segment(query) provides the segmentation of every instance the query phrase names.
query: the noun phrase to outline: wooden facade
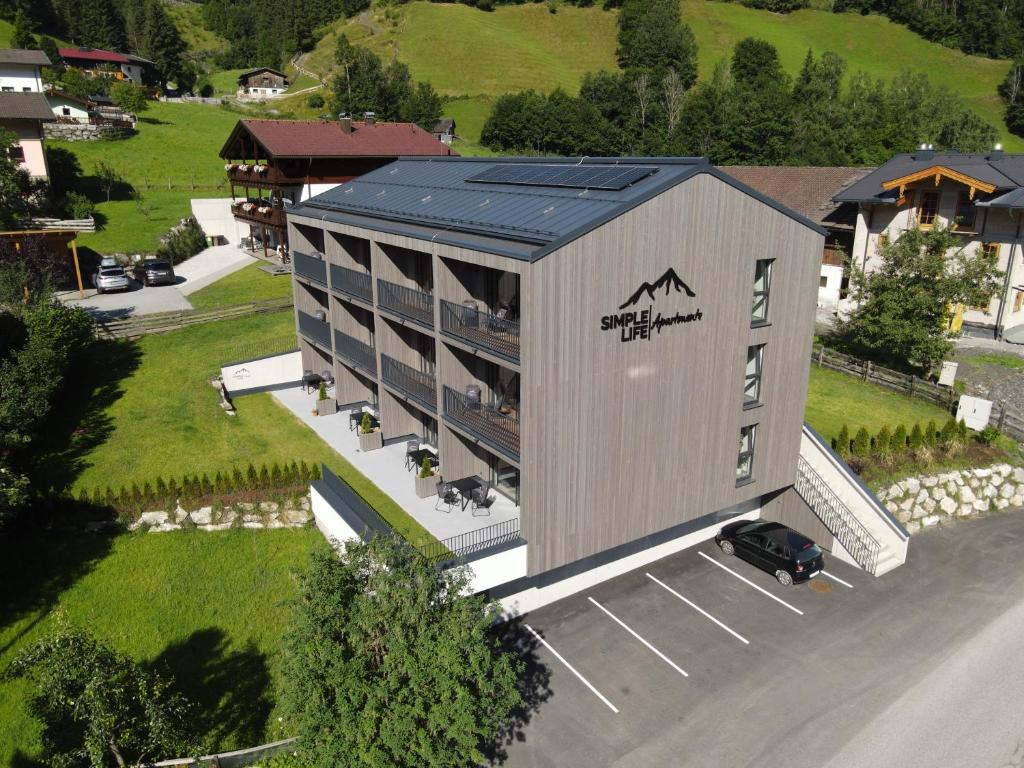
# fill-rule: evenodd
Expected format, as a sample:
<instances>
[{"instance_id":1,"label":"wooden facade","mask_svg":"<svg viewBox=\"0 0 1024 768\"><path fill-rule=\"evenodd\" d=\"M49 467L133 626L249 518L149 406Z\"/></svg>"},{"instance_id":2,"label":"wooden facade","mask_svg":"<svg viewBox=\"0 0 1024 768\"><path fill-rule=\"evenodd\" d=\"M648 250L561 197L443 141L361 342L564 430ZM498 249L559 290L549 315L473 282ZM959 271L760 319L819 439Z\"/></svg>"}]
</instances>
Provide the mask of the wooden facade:
<instances>
[{"instance_id":1,"label":"wooden facade","mask_svg":"<svg viewBox=\"0 0 1024 768\"><path fill-rule=\"evenodd\" d=\"M774 495L793 485L799 448L823 236L818 230L712 174L696 174L534 262L409 236L292 214L288 218L293 252L324 252L328 284L323 292L309 280L317 265L295 266L296 311L315 312L319 301L331 328L372 346L377 377L333 352L339 402L378 401L384 440L422 433L424 420L434 419L443 477L493 476L497 465L518 470L518 499L531 576L543 573L742 503ZM514 346L480 344L445 331L443 311L472 301L489 324L512 298L519 312ZM466 391L467 384L481 387L483 400L514 390L514 403L494 420L516 433L503 443L501 431L489 432L448 413L446 398ZM431 378L436 399L428 407L381 378L385 356ZM602 330L604 317L648 309L653 317L683 318L636 340L623 340L623 329ZM391 284L429 295L429 322L399 316L382 306L381 288ZM744 377L749 346L765 344L760 406L744 409ZM752 326L751 313L756 261L772 260L768 320ZM736 474L740 428L757 424L752 480L737 485ZM653 284L670 270L696 295L661 285L627 309L621 307L644 283ZM342 267L370 277L371 297L360 299L339 283L352 275L331 268ZM305 368L317 370L324 358L296 319Z\"/></svg>"}]
</instances>

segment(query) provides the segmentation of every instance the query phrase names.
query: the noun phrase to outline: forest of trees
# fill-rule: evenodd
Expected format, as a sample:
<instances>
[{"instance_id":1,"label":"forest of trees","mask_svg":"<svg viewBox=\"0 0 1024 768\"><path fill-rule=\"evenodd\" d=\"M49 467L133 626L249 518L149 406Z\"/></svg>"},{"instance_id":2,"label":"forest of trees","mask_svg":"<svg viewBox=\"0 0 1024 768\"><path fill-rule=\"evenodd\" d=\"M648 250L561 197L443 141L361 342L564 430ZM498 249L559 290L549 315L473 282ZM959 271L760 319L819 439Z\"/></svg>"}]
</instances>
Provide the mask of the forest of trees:
<instances>
[{"instance_id":1,"label":"forest of trees","mask_svg":"<svg viewBox=\"0 0 1024 768\"><path fill-rule=\"evenodd\" d=\"M729 61L720 62L709 79L696 85L696 45L673 0L627 0L620 16L620 61L624 71L591 73L585 76L578 97L559 91L546 95L528 91L499 97L483 129L482 142L493 150L571 155L675 155L706 156L720 164L877 165L898 152L911 150L923 142L968 151L989 149L997 139L996 129L960 105L954 94L931 85L925 75L905 73L883 82L857 72L844 81L846 62L829 51L816 58L810 51L795 80L783 71L776 48L752 37L738 42Z\"/></svg>"}]
</instances>

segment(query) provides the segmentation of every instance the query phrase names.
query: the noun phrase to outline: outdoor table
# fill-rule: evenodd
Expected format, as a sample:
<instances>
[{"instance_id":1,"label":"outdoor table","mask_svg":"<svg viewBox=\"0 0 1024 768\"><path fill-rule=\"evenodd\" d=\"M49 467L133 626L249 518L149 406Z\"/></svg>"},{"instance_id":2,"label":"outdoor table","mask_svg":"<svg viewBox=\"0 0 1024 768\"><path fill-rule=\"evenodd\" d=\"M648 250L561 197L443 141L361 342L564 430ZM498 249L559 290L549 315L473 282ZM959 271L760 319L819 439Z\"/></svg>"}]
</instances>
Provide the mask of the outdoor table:
<instances>
[{"instance_id":1,"label":"outdoor table","mask_svg":"<svg viewBox=\"0 0 1024 768\"><path fill-rule=\"evenodd\" d=\"M483 486L483 480L477 476L465 478L449 483L453 488L458 491L462 500L461 507L464 511L471 500L471 495L473 490Z\"/></svg>"},{"instance_id":2,"label":"outdoor table","mask_svg":"<svg viewBox=\"0 0 1024 768\"><path fill-rule=\"evenodd\" d=\"M364 414L368 414L370 418L371 427L379 426L379 421L377 417L367 411L358 411L354 412L350 412L349 416L350 422L350 430L352 426L354 422L357 429L361 423Z\"/></svg>"},{"instance_id":3,"label":"outdoor table","mask_svg":"<svg viewBox=\"0 0 1024 768\"><path fill-rule=\"evenodd\" d=\"M415 470L422 466L423 459L426 457L430 459L431 467L437 467L439 462L437 455L431 450L425 448L421 448L407 454L407 459L411 464L411 469Z\"/></svg>"}]
</instances>

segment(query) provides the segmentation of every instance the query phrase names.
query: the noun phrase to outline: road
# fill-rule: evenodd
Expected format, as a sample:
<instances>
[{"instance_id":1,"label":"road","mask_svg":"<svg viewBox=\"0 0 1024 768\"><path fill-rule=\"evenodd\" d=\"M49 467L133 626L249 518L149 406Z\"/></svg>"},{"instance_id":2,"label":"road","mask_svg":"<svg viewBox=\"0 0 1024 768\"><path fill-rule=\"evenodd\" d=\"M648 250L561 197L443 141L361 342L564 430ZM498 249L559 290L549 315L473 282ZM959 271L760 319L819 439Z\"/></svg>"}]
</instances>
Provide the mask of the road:
<instances>
[{"instance_id":1,"label":"road","mask_svg":"<svg viewBox=\"0 0 1024 768\"><path fill-rule=\"evenodd\" d=\"M1024 514L1017 511L914 535L907 564L878 580L834 562L827 569L854 586L849 589L834 581L786 590L708 545L696 548L800 610L799 615L772 601L691 549L535 612L523 618L549 645L528 648L531 675L547 685L513 743L507 746L506 766L705 766L779 768L928 767L1019 768L1024 762L1024 568L1020 564L1024 533ZM703 608L749 641L744 645L661 588L645 571ZM548 650L554 649L607 700L607 706ZM664 661L684 667L689 676L677 676Z\"/></svg>"}]
</instances>

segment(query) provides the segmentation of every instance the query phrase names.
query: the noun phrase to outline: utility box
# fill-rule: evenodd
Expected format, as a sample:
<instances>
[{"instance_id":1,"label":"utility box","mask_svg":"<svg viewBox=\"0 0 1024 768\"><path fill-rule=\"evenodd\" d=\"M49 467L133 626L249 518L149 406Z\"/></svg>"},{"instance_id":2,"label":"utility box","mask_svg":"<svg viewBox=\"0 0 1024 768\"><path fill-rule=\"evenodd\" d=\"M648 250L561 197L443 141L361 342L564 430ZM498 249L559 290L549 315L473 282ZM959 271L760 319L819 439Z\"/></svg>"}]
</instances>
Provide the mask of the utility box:
<instances>
[{"instance_id":1,"label":"utility box","mask_svg":"<svg viewBox=\"0 0 1024 768\"><path fill-rule=\"evenodd\" d=\"M958 421L962 419L968 428L979 431L988 426L993 403L989 400L964 395L960 397L956 417Z\"/></svg>"},{"instance_id":2,"label":"utility box","mask_svg":"<svg viewBox=\"0 0 1024 768\"><path fill-rule=\"evenodd\" d=\"M956 375L958 368L958 363L950 361L943 361L938 381L938 385L952 387L955 381Z\"/></svg>"}]
</instances>

